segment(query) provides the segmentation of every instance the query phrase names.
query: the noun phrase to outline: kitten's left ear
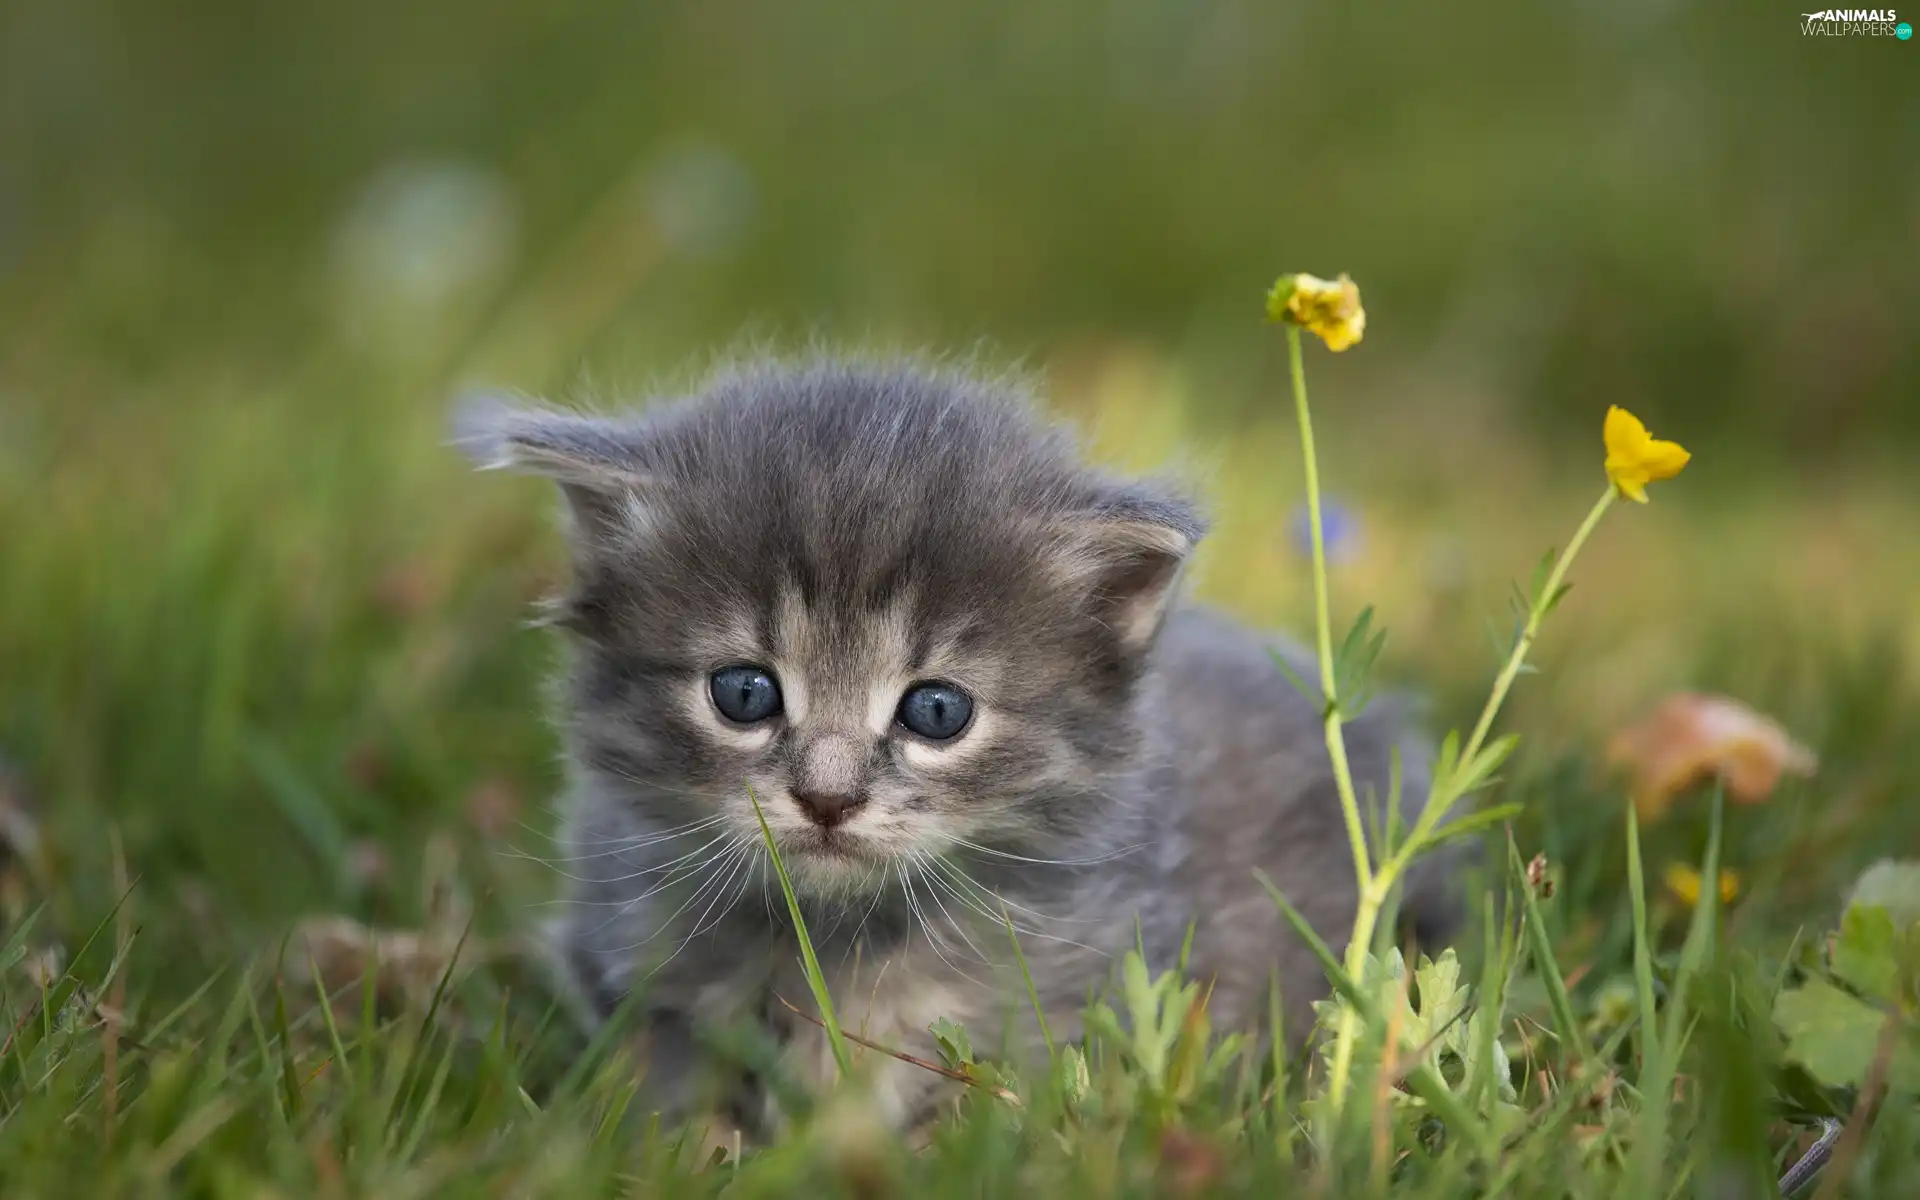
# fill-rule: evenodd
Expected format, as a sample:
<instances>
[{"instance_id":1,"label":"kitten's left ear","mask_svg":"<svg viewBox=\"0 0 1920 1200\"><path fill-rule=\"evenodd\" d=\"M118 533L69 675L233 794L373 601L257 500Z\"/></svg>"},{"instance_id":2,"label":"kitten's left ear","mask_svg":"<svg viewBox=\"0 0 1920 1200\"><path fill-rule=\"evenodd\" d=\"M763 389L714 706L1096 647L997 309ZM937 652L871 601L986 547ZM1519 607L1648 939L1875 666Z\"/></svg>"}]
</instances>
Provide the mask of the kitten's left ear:
<instances>
[{"instance_id":1,"label":"kitten's left ear","mask_svg":"<svg viewBox=\"0 0 1920 1200\"><path fill-rule=\"evenodd\" d=\"M1207 530L1207 523L1195 506L1183 499L1132 487L1108 495L1093 509L1074 518L1061 563L1076 585L1089 588L1096 616L1115 634L1122 652L1131 656L1146 650L1157 633L1176 592L1177 584L1194 549Z\"/></svg>"},{"instance_id":2,"label":"kitten's left ear","mask_svg":"<svg viewBox=\"0 0 1920 1200\"><path fill-rule=\"evenodd\" d=\"M521 407L492 394L473 394L457 402L452 419L453 442L482 469L511 469L554 479L566 497L577 533L592 541L614 533L622 523L633 524L654 481L643 466L640 451L643 441L635 424L552 409Z\"/></svg>"}]
</instances>

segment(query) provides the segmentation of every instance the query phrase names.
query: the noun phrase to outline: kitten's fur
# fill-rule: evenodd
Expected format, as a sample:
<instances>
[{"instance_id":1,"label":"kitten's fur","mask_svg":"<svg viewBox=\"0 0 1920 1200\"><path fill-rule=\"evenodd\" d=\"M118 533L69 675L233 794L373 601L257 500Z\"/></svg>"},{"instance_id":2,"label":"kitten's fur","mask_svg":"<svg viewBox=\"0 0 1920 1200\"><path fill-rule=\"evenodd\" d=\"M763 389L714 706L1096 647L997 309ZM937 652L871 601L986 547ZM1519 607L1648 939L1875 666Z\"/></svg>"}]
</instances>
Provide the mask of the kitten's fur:
<instances>
[{"instance_id":1,"label":"kitten's fur","mask_svg":"<svg viewBox=\"0 0 1920 1200\"><path fill-rule=\"evenodd\" d=\"M1275 643L1177 597L1178 579L1205 523L1185 498L1084 467L1069 437L1040 423L1017 391L945 372L822 362L735 369L689 402L617 420L483 403L464 410L458 438L481 463L554 477L569 500L576 577L555 618L576 633L564 722L574 776L559 844L569 906L551 931L558 959L596 1017L638 992L650 1035L649 1085L662 1108L718 1099L761 1131L779 1118L765 1098L708 1076L692 1032L701 1022L762 1021L803 1083L825 1080L833 1068L826 1036L782 1005L814 1006L747 788L758 800L794 882L842 1024L883 1045L935 1059L928 1025L947 1016L988 1044L1005 1027L1030 1049L1038 1034L1002 921L1011 914L1055 1039L1075 1037L1083 1006L1138 935L1154 970L1171 967L1192 924L1191 974L1211 981L1215 1028L1259 1026L1276 969L1294 1035L1327 984L1254 876L1264 870L1335 947L1344 943L1355 902L1352 862L1315 705L1286 682L1269 657ZM1361 794L1387 795L1392 747L1400 747L1408 809L1426 794L1427 754L1381 704L1346 729ZM975 703L971 725L944 745L913 736L894 720L903 692L922 679L958 684ZM766 667L781 685L787 712L751 728L729 724L707 692L711 672L737 663ZM905 1123L926 1114L944 1081L922 1069L870 1054L890 1115ZM824 787L865 800L848 822L827 832L805 816L794 794ZM1408 904L1417 921L1437 927L1452 916L1438 879L1425 875Z\"/></svg>"}]
</instances>

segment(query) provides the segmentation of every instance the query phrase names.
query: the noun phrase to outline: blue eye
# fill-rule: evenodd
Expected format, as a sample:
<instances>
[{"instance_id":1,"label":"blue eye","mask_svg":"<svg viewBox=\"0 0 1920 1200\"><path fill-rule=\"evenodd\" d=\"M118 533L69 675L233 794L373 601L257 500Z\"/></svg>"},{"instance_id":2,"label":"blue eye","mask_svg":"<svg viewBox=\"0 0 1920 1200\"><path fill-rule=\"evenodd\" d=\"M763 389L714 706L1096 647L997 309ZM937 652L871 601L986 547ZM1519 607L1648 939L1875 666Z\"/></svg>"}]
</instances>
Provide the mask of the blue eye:
<instances>
[{"instance_id":1,"label":"blue eye","mask_svg":"<svg viewBox=\"0 0 1920 1200\"><path fill-rule=\"evenodd\" d=\"M901 702L896 719L903 727L920 736L937 741L949 740L961 733L969 724L973 709L972 701L967 695L951 685L936 683L916 685L906 693Z\"/></svg>"},{"instance_id":2,"label":"blue eye","mask_svg":"<svg viewBox=\"0 0 1920 1200\"><path fill-rule=\"evenodd\" d=\"M782 712L782 699L779 686L769 672L755 666L734 666L721 669L710 676L709 691L715 706L728 720L741 724L757 723Z\"/></svg>"}]
</instances>

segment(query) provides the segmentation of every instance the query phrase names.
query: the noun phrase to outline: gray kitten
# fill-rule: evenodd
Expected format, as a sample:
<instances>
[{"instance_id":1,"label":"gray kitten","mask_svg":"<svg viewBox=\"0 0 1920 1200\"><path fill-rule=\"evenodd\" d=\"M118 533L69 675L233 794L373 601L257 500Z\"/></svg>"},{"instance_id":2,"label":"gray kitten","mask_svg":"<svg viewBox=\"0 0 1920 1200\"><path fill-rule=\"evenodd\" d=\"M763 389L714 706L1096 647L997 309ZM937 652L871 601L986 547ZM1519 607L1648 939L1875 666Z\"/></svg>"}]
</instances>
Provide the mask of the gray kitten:
<instances>
[{"instance_id":1,"label":"gray kitten","mask_svg":"<svg viewBox=\"0 0 1920 1200\"><path fill-rule=\"evenodd\" d=\"M1192 925L1191 974L1211 981L1215 1028L1258 1027L1275 971L1295 1034L1326 980L1254 877L1265 870L1335 948L1344 943L1356 899L1352 863L1315 707L1275 670L1274 642L1178 598L1178 580L1206 524L1180 495L1098 472L1012 388L917 367L819 363L734 369L689 401L635 417L601 418L480 403L462 412L458 439L479 462L555 478L570 510L575 582L554 615L575 637L563 720L573 776L556 864L572 882L551 936L557 960L595 1018L610 1016L632 991L646 1019L651 1096L668 1111L717 1102L759 1133L780 1120L751 1080L717 1078L694 1047L702 1023L753 1020L781 1046L786 1069L804 1085L829 1080L834 1066L824 1033L785 1006L814 1007L752 801L757 799L797 892L842 1025L882 1045L934 1059L929 1024L950 1017L986 1044L999 1029L1030 1051L1038 1034L1003 922L1013 920L1055 1038L1076 1036L1083 1007L1138 936L1154 969L1171 967ZM1382 705L1347 730L1358 786L1386 796L1393 748L1400 747L1409 809L1425 794L1427 755ZM944 1091L940 1076L869 1054L881 1103L902 1124L923 1118ZM1452 903L1429 872L1407 906L1429 935L1451 921Z\"/></svg>"}]
</instances>

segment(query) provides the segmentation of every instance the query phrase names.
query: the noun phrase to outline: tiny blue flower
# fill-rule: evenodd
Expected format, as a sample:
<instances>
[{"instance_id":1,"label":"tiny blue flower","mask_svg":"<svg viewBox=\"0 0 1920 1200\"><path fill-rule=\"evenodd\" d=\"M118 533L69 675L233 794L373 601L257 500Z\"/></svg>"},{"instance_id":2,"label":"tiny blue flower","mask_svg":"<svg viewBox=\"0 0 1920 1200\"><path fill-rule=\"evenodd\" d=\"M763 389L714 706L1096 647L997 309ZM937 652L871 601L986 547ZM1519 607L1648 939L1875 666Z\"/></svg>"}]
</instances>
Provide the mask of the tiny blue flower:
<instances>
[{"instance_id":1,"label":"tiny blue flower","mask_svg":"<svg viewBox=\"0 0 1920 1200\"><path fill-rule=\"evenodd\" d=\"M1338 502L1323 498L1321 507L1322 529L1327 556L1330 562L1350 561L1358 553L1359 525L1357 517ZM1310 508L1303 504L1295 509L1289 523L1290 535L1299 554L1311 558L1313 544Z\"/></svg>"}]
</instances>

